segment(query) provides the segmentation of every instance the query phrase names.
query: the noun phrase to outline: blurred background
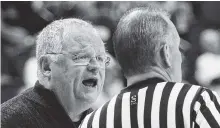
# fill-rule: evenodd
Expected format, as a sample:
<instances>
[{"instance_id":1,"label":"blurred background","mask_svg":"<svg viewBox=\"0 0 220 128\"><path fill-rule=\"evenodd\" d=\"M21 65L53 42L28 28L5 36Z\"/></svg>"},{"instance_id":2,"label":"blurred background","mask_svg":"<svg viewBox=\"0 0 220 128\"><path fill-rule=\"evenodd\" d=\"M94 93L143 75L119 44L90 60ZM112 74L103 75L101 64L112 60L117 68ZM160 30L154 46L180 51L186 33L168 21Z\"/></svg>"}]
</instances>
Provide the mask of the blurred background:
<instances>
[{"instance_id":1,"label":"blurred background","mask_svg":"<svg viewBox=\"0 0 220 128\"><path fill-rule=\"evenodd\" d=\"M47 2L35 1L27 2L1 2L1 102L4 102L18 94L27 88L34 86L37 79L36 73L35 42L36 35L48 24L57 19L72 17L74 17L89 21L93 24L100 34L104 42L106 42L106 47L109 53L109 55L113 60L108 68L106 72L106 78L103 92L93 107L97 107L116 94L123 88L126 86L126 81L121 72L120 67L114 57L115 57L112 45L112 36L118 22L122 15L128 10L135 7L142 7L151 4L158 6L165 9L171 14L171 18L177 29L181 38L181 49L184 60L182 65L184 82L188 83L201 85L216 91L220 94L220 11L220 2L200 2L196 1L192 2L177 2L173 1L165 2L142 2L99 1L100 2L94 1L79 2L74 1L68 2Z\"/></svg>"}]
</instances>

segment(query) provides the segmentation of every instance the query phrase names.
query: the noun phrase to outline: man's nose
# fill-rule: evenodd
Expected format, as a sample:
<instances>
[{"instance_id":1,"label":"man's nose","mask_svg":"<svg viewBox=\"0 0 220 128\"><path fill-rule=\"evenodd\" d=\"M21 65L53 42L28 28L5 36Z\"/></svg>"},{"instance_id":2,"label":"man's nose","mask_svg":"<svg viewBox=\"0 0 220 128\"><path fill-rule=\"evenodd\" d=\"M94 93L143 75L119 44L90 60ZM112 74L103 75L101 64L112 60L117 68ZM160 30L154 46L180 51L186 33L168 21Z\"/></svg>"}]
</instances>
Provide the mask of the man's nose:
<instances>
[{"instance_id":1,"label":"man's nose","mask_svg":"<svg viewBox=\"0 0 220 128\"><path fill-rule=\"evenodd\" d=\"M91 58L91 60L87 67L87 70L95 74L97 74L99 69L99 66L97 60L93 58L92 60Z\"/></svg>"}]
</instances>

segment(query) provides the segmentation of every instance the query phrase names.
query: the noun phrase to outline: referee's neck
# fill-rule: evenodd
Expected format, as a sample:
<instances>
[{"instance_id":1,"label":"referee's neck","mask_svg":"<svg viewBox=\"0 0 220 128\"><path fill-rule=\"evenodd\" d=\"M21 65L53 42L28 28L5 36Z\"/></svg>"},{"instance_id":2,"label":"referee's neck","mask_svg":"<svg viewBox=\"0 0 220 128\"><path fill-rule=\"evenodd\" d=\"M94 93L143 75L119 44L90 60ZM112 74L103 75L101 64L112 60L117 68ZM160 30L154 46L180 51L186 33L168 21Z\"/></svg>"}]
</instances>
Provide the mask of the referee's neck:
<instances>
[{"instance_id":1,"label":"referee's neck","mask_svg":"<svg viewBox=\"0 0 220 128\"><path fill-rule=\"evenodd\" d=\"M166 81L171 81L170 77L166 75L166 73L161 70L160 70L156 68L153 68L147 71L146 72L146 73L134 75L133 76L127 77L127 86L133 85L133 84L138 82L141 81L153 78L160 78Z\"/></svg>"}]
</instances>

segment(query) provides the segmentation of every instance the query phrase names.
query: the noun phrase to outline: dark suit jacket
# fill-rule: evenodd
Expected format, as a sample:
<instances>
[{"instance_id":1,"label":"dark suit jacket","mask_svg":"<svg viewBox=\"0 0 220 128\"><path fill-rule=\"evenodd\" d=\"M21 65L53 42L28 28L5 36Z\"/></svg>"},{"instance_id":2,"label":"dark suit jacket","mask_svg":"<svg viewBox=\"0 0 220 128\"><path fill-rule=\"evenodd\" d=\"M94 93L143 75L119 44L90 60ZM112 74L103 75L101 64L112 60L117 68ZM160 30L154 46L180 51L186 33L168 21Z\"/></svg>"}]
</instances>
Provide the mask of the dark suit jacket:
<instances>
[{"instance_id":1,"label":"dark suit jacket","mask_svg":"<svg viewBox=\"0 0 220 128\"><path fill-rule=\"evenodd\" d=\"M80 123L85 116L88 112L89 111L85 111L80 121L78 122L73 122L67 114L66 112L57 99L54 93L51 91L45 88L37 82L36 83L35 87L31 88L27 90L23 93L9 100L1 105L1 127L4 128L77 128Z\"/></svg>"}]
</instances>

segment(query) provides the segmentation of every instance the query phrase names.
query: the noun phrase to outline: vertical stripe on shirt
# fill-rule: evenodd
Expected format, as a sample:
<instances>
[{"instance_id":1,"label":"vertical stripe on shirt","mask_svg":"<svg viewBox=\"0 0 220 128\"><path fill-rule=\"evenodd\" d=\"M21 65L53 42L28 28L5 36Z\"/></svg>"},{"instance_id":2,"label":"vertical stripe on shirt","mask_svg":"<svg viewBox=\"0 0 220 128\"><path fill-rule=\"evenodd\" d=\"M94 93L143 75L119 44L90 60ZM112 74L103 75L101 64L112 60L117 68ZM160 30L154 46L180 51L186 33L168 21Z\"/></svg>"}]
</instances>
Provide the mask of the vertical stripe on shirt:
<instances>
[{"instance_id":1,"label":"vertical stripe on shirt","mask_svg":"<svg viewBox=\"0 0 220 128\"><path fill-rule=\"evenodd\" d=\"M159 114L160 116L159 112L160 108L160 103L163 90L166 84L166 82L161 82L163 83L158 83L154 91L153 96L152 104L151 117L151 127L154 128L158 128L160 127Z\"/></svg>"},{"instance_id":2,"label":"vertical stripe on shirt","mask_svg":"<svg viewBox=\"0 0 220 128\"><path fill-rule=\"evenodd\" d=\"M110 101L108 106L107 109L107 115L106 120L104 118L100 118L100 120L106 121L106 127L107 128L114 128L114 114L118 114L113 112L115 111L115 104L117 96L117 95L113 97L111 101ZM100 128L105 128L105 126L104 126Z\"/></svg>"},{"instance_id":3,"label":"vertical stripe on shirt","mask_svg":"<svg viewBox=\"0 0 220 128\"><path fill-rule=\"evenodd\" d=\"M209 94L208 95L207 91L205 91L201 94L203 98L201 101L202 101L201 105L202 103L201 110L200 108L202 115L203 113L204 119L205 117L211 127L216 127L214 128L220 127L220 115L216 108L214 104L211 100Z\"/></svg>"},{"instance_id":4,"label":"vertical stripe on shirt","mask_svg":"<svg viewBox=\"0 0 220 128\"><path fill-rule=\"evenodd\" d=\"M194 127L191 128L200 128L200 127L195 121L194 123Z\"/></svg>"},{"instance_id":5,"label":"vertical stripe on shirt","mask_svg":"<svg viewBox=\"0 0 220 128\"><path fill-rule=\"evenodd\" d=\"M106 128L107 123L106 125L107 115L107 108L109 104L109 102L105 103L105 104L102 109L100 113L100 115L99 124L100 128Z\"/></svg>"},{"instance_id":6,"label":"vertical stripe on shirt","mask_svg":"<svg viewBox=\"0 0 220 128\"><path fill-rule=\"evenodd\" d=\"M176 127L179 128L184 128L183 116L182 109L185 97L187 93L191 87L190 85L184 84L184 85L179 94L177 98L176 105Z\"/></svg>"},{"instance_id":7,"label":"vertical stripe on shirt","mask_svg":"<svg viewBox=\"0 0 220 128\"><path fill-rule=\"evenodd\" d=\"M150 85L152 86L148 86L148 88L146 92L145 101L144 116L144 127L147 128L151 128L151 113L152 105L153 93L155 89L155 86L157 85Z\"/></svg>"},{"instance_id":8,"label":"vertical stripe on shirt","mask_svg":"<svg viewBox=\"0 0 220 128\"><path fill-rule=\"evenodd\" d=\"M137 112L138 110L137 114L138 126L140 128L144 128L144 114L145 102L146 92L148 88L149 87L145 87L145 88L140 89L138 93L138 105L137 105L138 107Z\"/></svg>"},{"instance_id":9,"label":"vertical stripe on shirt","mask_svg":"<svg viewBox=\"0 0 220 128\"><path fill-rule=\"evenodd\" d=\"M168 82L164 88L164 91L163 89L160 105L160 113L159 117L160 121L159 125L160 123L160 128L167 128L167 113L168 101L170 93L175 83Z\"/></svg>"},{"instance_id":10,"label":"vertical stripe on shirt","mask_svg":"<svg viewBox=\"0 0 220 128\"><path fill-rule=\"evenodd\" d=\"M185 128L190 128L191 126L191 104L197 92L200 87L198 86L192 86L189 91L188 91L184 100L182 112L183 114L184 124Z\"/></svg>"},{"instance_id":11,"label":"vertical stripe on shirt","mask_svg":"<svg viewBox=\"0 0 220 128\"><path fill-rule=\"evenodd\" d=\"M94 113L95 114L97 110L93 112L90 117L87 124L87 128L92 128L92 122L94 117Z\"/></svg>"},{"instance_id":12,"label":"vertical stripe on shirt","mask_svg":"<svg viewBox=\"0 0 220 128\"><path fill-rule=\"evenodd\" d=\"M184 84L182 83L176 83L171 92L170 95L168 102L168 107L167 111L168 115L166 115L167 117L167 128L176 128L176 120L175 122L176 118L176 112L175 114L176 110L176 101L180 91L182 88Z\"/></svg>"},{"instance_id":13,"label":"vertical stripe on shirt","mask_svg":"<svg viewBox=\"0 0 220 128\"><path fill-rule=\"evenodd\" d=\"M92 113L88 114L84 119L83 122L80 126L79 128L87 128L87 124L90 117Z\"/></svg>"},{"instance_id":14,"label":"vertical stripe on shirt","mask_svg":"<svg viewBox=\"0 0 220 128\"><path fill-rule=\"evenodd\" d=\"M102 107L105 105L103 105L95 112L94 117L92 123L92 127L95 128L99 128L99 125L100 113L102 109Z\"/></svg>"},{"instance_id":15,"label":"vertical stripe on shirt","mask_svg":"<svg viewBox=\"0 0 220 128\"><path fill-rule=\"evenodd\" d=\"M219 105L220 103L220 99L219 95L215 92L213 92L214 95L218 103ZM219 106L219 108L220 108L220 107Z\"/></svg>"},{"instance_id":16,"label":"vertical stripe on shirt","mask_svg":"<svg viewBox=\"0 0 220 128\"><path fill-rule=\"evenodd\" d=\"M121 128L122 127L121 118L122 103L122 98L123 94L119 94L116 99L115 105L114 109L115 107L114 114L115 112L114 117L114 128Z\"/></svg>"},{"instance_id":17,"label":"vertical stripe on shirt","mask_svg":"<svg viewBox=\"0 0 220 128\"><path fill-rule=\"evenodd\" d=\"M130 112L130 92L127 92L123 94L122 101L122 108L123 108L121 112L123 112L121 114L122 128L131 128Z\"/></svg>"},{"instance_id":18,"label":"vertical stripe on shirt","mask_svg":"<svg viewBox=\"0 0 220 128\"><path fill-rule=\"evenodd\" d=\"M199 126L201 128L211 128L207 121L206 120L201 112L202 111L198 111L197 115L196 122Z\"/></svg>"},{"instance_id":19,"label":"vertical stripe on shirt","mask_svg":"<svg viewBox=\"0 0 220 128\"><path fill-rule=\"evenodd\" d=\"M214 104L218 112L219 114L220 112L220 101L218 99L219 96L216 94L215 95L216 92L206 89L208 90L206 90L209 94L210 98Z\"/></svg>"},{"instance_id":20,"label":"vertical stripe on shirt","mask_svg":"<svg viewBox=\"0 0 220 128\"><path fill-rule=\"evenodd\" d=\"M138 120L137 115L137 111L138 97L138 91L140 90L135 90L131 92L130 95L130 116L131 124L131 128L137 128L138 127L138 123L137 118Z\"/></svg>"},{"instance_id":21,"label":"vertical stripe on shirt","mask_svg":"<svg viewBox=\"0 0 220 128\"><path fill-rule=\"evenodd\" d=\"M200 127L197 122L196 119L198 111L199 112L201 105L198 101L196 101L193 109L193 116L195 117L192 118L194 122L193 121L194 125L193 128L199 128Z\"/></svg>"},{"instance_id":22,"label":"vertical stripe on shirt","mask_svg":"<svg viewBox=\"0 0 220 128\"><path fill-rule=\"evenodd\" d=\"M193 109L194 109L196 113L200 110L201 105L200 102L196 101Z\"/></svg>"}]
</instances>

